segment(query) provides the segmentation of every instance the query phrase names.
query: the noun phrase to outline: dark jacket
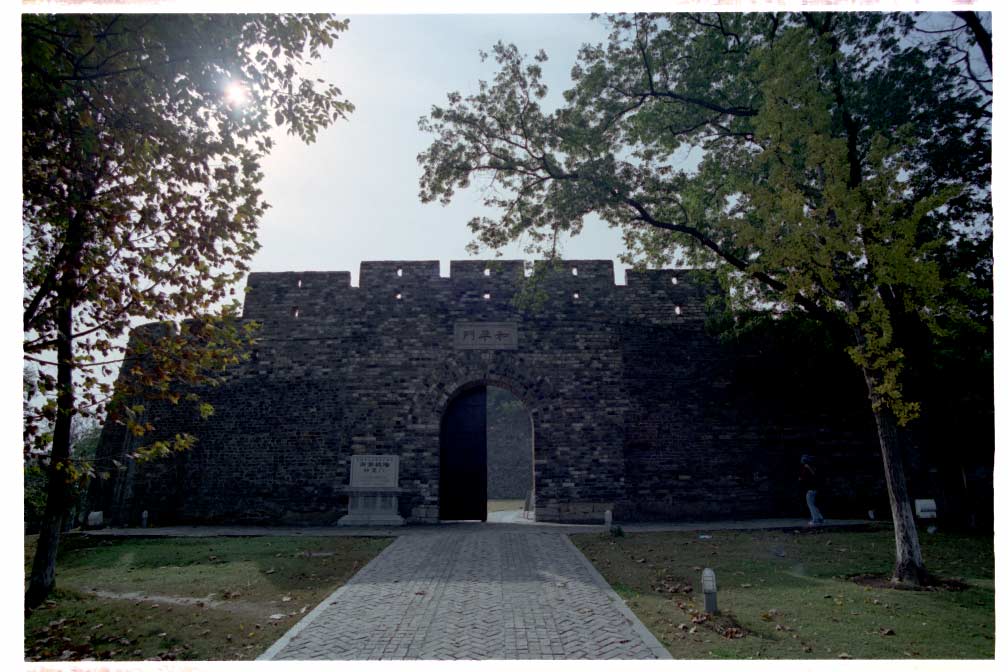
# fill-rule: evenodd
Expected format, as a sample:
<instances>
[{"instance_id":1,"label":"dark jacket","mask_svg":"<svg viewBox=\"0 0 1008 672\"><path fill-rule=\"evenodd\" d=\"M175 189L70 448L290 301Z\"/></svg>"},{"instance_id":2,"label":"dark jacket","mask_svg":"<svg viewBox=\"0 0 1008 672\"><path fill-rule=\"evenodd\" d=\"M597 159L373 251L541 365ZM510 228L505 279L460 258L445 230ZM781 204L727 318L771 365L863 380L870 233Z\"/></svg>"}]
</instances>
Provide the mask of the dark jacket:
<instances>
[{"instance_id":1,"label":"dark jacket","mask_svg":"<svg viewBox=\"0 0 1008 672\"><path fill-rule=\"evenodd\" d=\"M799 475L799 481L802 482L807 490L818 490L819 486L819 478L814 467L808 464L802 464Z\"/></svg>"}]
</instances>

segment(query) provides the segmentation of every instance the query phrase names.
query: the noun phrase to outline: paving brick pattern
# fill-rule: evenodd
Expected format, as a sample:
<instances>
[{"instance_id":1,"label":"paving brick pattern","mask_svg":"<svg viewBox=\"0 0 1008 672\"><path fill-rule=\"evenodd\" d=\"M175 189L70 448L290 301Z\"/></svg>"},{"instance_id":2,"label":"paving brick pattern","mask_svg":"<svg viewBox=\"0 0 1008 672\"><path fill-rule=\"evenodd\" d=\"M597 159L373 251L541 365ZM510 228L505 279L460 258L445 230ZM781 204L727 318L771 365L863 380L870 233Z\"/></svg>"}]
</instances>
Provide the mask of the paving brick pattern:
<instances>
[{"instance_id":1,"label":"paving brick pattern","mask_svg":"<svg viewBox=\"0 0 1008 672\"><path fill-rule=\"evenodd\" d=\"M278 650L267 651L266 656L277 660L388 659L644 659L667 655L626 609L563 534L534 531L495 530L491 528L443 530L403 535L363 569Z\"/></svg>"}]
</instances>

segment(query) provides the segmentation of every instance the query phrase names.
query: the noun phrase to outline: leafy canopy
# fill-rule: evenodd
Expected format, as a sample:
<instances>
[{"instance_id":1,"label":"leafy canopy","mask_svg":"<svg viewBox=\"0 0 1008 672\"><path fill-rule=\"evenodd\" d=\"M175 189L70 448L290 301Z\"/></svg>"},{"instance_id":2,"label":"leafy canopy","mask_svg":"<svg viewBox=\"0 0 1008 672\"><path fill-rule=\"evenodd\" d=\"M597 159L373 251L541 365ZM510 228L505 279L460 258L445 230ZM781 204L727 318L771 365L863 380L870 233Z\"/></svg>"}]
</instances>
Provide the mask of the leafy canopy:
<instances>
[{"instance_id":1,"label":"leafy canopy","mask_svg":"<svg viewBox=\"0 0 1008 672\"><path fill-rule=\"evenodd\" d=\"M607 16L611 31L607 45L584 45L572 71L573 85L556 111L543 109L542 51L529 61L512 45L496 44L497 75L471 95L449 94L447 107L435 106L419 127L434 137L421 156L420 199L449 203L456 190L479 184L492 215L471 219L476 245L498 248L517 239L550 256L557 235L578 235L589 212L622 229L631 263L656 265L683 264L716 269L734 307L796 309L847 327L850 356L867 373L873 405L891 410L903 423L917 415L918 405L904 399L900 379L907 360L900 334L920 327L939 337L959 329L988 330L991 218L990 183L990 93L973 57L975 40L963 25L935 31L943 16L899 14L684 14Z\"/></svg>"},{"instance_id":2,"label":"leafy canopy","mask_svg":"<svg viewBox=\"0 0 1008 672\"><path fill-rule=\"evenodd\" d=\"M26 449L46 449L61 395L71 395L55 374L59 363L73 370L73 414L101 415L113 387L107 382L122 358L125 329L139 321L174 321L201 314L200 321L172 329L148 332L136 340L138 351L150 353L153 363L124 377L119 402L140 393L179 402L179 385L203 382L237 359L236 348L250 336L232 320L237 303L227 303L257 247L257 221L268 206L262 201L260 161L274 144L273 127L311 143L320 130L353 110L336 86L305 76L303 65L319 58L349 24L324 15L24 15L22 19L24 357L40 369L31 395L43 400L26 412ZM118 404L118 415L139 436L152 429L143 419L143 407ZM70 361L55 361L60 342L73 341ZM72 329L59 329L60 310L72 310ZM188 444L191 436L155 446L155 452Z\"/></svg>"}]
</instances>

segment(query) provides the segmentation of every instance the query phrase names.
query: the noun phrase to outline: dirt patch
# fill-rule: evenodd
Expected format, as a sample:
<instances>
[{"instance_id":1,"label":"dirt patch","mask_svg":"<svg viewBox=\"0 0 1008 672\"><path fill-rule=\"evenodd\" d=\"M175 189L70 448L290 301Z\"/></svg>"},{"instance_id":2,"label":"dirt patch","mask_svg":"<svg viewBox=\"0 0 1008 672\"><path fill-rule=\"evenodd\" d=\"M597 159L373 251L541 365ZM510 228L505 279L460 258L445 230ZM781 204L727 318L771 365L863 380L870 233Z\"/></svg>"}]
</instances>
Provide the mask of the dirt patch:
<instances>
[{"instance_id":1,"label":"dirt patch","mask_svg":"<svg viewBox=\"0 0 1008 672\"><path fill-rule=\"evenodd\" d=\"M204 598L196 598L161 595L154 595L138 592L120 592L92 589L86 593L102 598L116 600L128 601L138 605L142 603L150 604L154 609L163 604L168 605L187 606L200 608L219 609L239 615L260 616L268 610L268 606L238 601L226 601L213 599L217 595L211 594Z\"/></svg>"},{"instance_id":2,"label":"dirt patch","mask_svg":"<svg viewBox=\"0 0 1008 672\"><path fill-rule=\"evenodd\" d=\"M661 576L658 581L652 584L651 589L656 593L668 595L687 595L693 592L693 588L690 581L679 577L667 576Z\"/></svg>"},{"instance_id":3,"label":"dirt patch","mask_svg":"<svg viewBox=\"0 0 1008 672\"><path fill-rule=\"evenodd\" d=\"M914 591L941 591L960 592L971 586L958 578L934 578L931 584L924 586L912 586L893 582L889 574L857 574L844 577L849 581L857 584L875 589L884 589Z\"/></svg>"},{"instance_id":4,"label":"dirt patch","mask_svg":"<svg viewBox=\"0 0 1008 672\"><path fill-rule=\"evenodd\" d=\"M749 633L738 621L733 614L721 611L715 614L711 614L704 612L700 612L694 609L689 609L688 612L692 623L703 626L728 639L738 639L744 637Z\"/></svg>"}]
</instances>

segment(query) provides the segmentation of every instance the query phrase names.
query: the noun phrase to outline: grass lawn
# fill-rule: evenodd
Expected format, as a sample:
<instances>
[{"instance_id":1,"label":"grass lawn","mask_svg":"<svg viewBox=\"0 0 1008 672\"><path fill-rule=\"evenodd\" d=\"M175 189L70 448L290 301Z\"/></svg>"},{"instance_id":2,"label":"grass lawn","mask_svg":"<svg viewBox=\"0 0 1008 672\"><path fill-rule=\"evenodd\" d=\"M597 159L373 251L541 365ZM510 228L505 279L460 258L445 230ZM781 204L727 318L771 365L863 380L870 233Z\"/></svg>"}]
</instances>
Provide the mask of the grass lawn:
<instances>
[{"instance_id":1,"label":"grass lawn","mask_svg":"<svg viewBox=\"0 0 1008 672\"><path fill-rule=\"evenodd\" d=\"M994 554L992 537L975 537L941 533L921 535L925 566L940 578L961 580L960 589L913 591L861 585L846 577L891 572L894 555L892 529L879 525L868 531L715 531L705 540L697 532L636 533L623 537L581 534L570 537L675 658L867 658L890 659L925 658L994 658ZM717 575L719 615L704 621L700 574L703 567L712 567Z\"/></svg>"},{"instance_id":2,"label":"grass lawn","mask_svg":"<svg viewBox=\"0 0 1008 672\"><path fill-rule=\"evenodd\" d=\"M306 613L342 584L393 540L389 538L319 537L172 538L158 539L105 538L70 535L62 541L57 568L57 589L46 604L25 617L25 660L253 660ZM27 576L36 540L25 537L25 570Z\"/></svg>"}]
</instances>

